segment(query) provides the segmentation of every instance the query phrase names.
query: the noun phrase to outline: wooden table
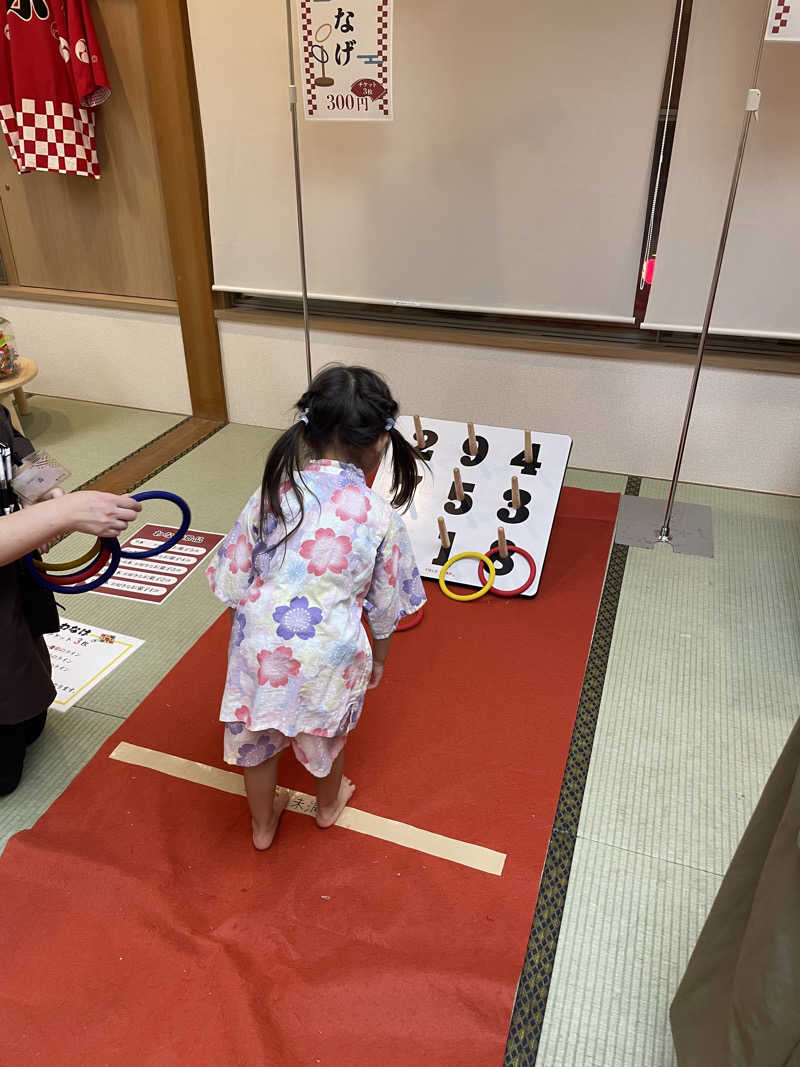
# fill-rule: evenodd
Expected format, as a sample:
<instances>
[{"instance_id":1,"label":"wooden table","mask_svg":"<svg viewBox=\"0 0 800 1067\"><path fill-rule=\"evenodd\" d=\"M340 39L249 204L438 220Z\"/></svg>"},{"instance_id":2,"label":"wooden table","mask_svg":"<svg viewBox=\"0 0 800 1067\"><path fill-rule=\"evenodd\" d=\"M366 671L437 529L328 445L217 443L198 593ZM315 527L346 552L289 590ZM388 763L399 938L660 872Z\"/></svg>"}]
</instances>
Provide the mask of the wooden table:
<instances>
[{"instance_id":1,"label":"wooden table","mask_svg":"<svg viewBox=\"0 0 800 1067\"><path fill-rule=\"evenodd\" d=\"M27 414L29 410L28 399L23 387L35 378L38 373L38 366L31 360L24 357L18 357L17 372L14 376L7 378L0 378L0 402L5 403L5 395L11 394L12 403L9 408L12 423L19 432L23 432L19 416Z\"/></svg>"}]
</instances>

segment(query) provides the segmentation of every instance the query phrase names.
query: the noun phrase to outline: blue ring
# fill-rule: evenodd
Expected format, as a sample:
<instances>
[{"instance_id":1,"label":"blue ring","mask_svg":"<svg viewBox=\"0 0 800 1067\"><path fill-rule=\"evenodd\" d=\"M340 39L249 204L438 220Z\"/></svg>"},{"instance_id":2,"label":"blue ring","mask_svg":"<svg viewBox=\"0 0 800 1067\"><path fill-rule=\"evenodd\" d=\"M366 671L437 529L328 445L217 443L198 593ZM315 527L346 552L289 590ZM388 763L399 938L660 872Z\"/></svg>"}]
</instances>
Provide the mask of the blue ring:
<instances>
[{"instance_id":1,"label":"blue ring","mask_svg":"<svg viewBox=\"0 0 800 1067\"><path fill-rule=\"evenodd\" d=\"M180 497L175 494L164 491L148 491L132 495L134 499L141 502L146 500L157 499L163 499L175 504L182 512L182 521L176 533L163 544L155 548L140 551L122 550L121 557L131 559L143 559L155 556L167 551L180 541L188 530L191 520L191 514L188 504Z\"/></svg>"},{"instance_id":2,"label":"blue ring","mask_svg":"<svg viewBox=\"0 0 800 1067\"><path fill-rule=\"evenodd\" d=\"M107 567L101 574L85 584L73 586L65 585L58 585L50 583L45 574L37 569L34 565L32 552L24 557L24 562L29 572L37 582L40 585L57 595L71 595L91 591L106 582L114 573L120 564L121 552L119 541L115 538L102 538L101 542L102 546L109 549L111 556Z\"/></svg>"}]
</instances>

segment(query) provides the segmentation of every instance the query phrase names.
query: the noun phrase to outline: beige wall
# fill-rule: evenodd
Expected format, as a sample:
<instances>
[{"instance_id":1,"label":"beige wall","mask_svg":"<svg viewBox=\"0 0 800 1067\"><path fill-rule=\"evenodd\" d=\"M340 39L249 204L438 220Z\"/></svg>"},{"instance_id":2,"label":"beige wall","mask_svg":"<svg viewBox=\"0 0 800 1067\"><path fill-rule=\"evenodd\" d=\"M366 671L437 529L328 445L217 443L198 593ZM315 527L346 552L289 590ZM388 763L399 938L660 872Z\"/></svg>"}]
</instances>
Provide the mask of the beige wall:
<instances>
[{"instance_id":1,"label":"beige wall","mask_svg":"<svg viewBox=\"0 0 800 1067\"><path fill-rule=\"evenodd\" d=\"M12 325L20 354L34 360L39 367L39 375L29 388L31 392L190 415L191 407L179 316L9 299L0 295L0 314L8 318Z\"/></svg>"},{"instance_id":2,"label":"beige wall","mask_svg":"<svg viewBox=\"0 0 800 1067\"><path fill-rule=\"evenodd\" d=\"M509 350L315 331L311 342L315 368L335 360L365 363L386 374L405 412L569 434L574 438L572 466L665 478L670 477L692 371L686 365ZM21 353L37 361L41 373L32 386L33 392L188 414L191 410L178 316L6 299L0 301L0 314L11 319ZM682 475L686 481L800 495L800 376L707 367L701 377ZM281 427L289 421L293 402L305 389L305 362L302 331L291 327L221 322L220 328L227 396L232 422Z\"/></svg>"},{"instance_id":3,"label":"beige wall","mask_svg":"<svg viewBox=\"0 0 800 1067\"><path fill-rule=\"evenodd\" d=\"M433 344L315 331L312 350L316 369L333 360L364 363L386 374L404 412L570 434L574 440L572 466L665 478L671 476L692 371L685 365L513 351L454 344ZM701 377L682 474L686 481L800 495L800 377L708 367ZM221 322L220 329L230 417L234 422L283 427L290 417L290 407L306 386L302 332L291 328Z\"/></svg>"}]
</instances>

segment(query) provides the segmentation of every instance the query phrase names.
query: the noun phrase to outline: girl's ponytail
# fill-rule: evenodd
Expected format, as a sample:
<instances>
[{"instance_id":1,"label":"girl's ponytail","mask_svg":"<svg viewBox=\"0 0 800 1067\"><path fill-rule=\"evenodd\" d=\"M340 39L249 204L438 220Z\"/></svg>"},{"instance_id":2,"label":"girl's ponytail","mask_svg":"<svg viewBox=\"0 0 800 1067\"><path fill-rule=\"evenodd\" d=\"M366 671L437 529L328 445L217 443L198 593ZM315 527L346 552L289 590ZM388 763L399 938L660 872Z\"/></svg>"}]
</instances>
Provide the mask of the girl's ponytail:
<instances>
[{"instance_id":1,"label":"girl's ponytail","mask_svg":"<svg viewBox=\"0 0 800 1067\"><path fill-rule=\"evenodd\" d=\"M391 490L393 506L403 508L411 504L418 482L418 464L425 462L420 452L393 426L399 408L384 380L374 372L362 367L334 365L320 371L297 402L298 420L280 436L269 453L262 482L260 523L262 540L266 541L270 517L284 526L283 535L274 547L280 547L298 528L305 517L302 470L309 455L319 457L331 446L353 455L353 462L358 462L365 449L374 445L383 432L388 432L392 447L392 475ZM294 507L286 505L286 494L292 490L300 507L297 522L290 531L286 523L294 520Z\"/></svg>"},{"instance_id":2,"label":"girl's ponytail","mask_svg":"<svg viewBox=\"0 0 800 1067\"><path fill-rule=\"evenodd\" d=\"M277 543L276 548L290 537L296 528L302 523L304 515L303 496L296 480L303 465L304 438L307 424L302 421L297 421L279 437L271 449L266 463L262 482L261 495L260 530L261 538L266 542L267 532L267 519L270 514L280 524L284 525L284 535ZM281 486L285 488L287 483L294 492L299 504L299 516L296 526L290 531L286 529L286 516L283 511Z\"/></svg>"},{"instance_id":3,"label":"girl's ponytail","mask_svg":"<svg viewBox=\"0 0 800 1067\"><path fill-rule=\"evenodd\" d=\"M393 506L399 508L407 507L411 503L419 481L418 468L418 463L426 463L417 448L408 441L399 430L392 426L388 431L392 448L392 476L391 489Z\"/></svg>"}]
</instances>

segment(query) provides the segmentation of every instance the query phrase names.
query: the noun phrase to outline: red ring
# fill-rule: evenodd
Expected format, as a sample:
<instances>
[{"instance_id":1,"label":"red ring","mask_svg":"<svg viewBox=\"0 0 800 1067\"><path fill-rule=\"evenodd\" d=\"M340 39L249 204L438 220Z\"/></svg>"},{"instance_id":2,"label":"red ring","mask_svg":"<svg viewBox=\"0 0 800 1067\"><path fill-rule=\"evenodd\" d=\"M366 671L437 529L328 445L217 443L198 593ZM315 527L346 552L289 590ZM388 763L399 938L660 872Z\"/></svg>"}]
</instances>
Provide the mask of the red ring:
<instances>
[{"instance_id":1,"label":"red ring","mask_svg":"<svg viewBox=\"0 0 800 1067\"><path fill-rule=\"evenodd\" d=\"M408 631L421 623L424 611L424 607L422 605L417 611L410 615L404 616L396 626L396 631Z\"/></svg>"},{"instance_id":2,"label":"red ring","mask_svg":"<svg viewBox=\"0 0 800 1067\"><path fill-rule=\"evenodd\" d=\"M107 548L103 548L95 561L83 570L64 575L48 574L46 575L48 583L58 586L66 586L81 583L99 573L108 563L111 557L111 551Z\"/></svg>"},{"instance_id":3,"label":"red ring","mask_svg":"<svg viewBox=\"0 0 800 1067\"><path fill-rule=\"evenodd\" d=\"M492 586L490 593L497 596L508 597L518 596L527 590L532 584L536 575L536 565L530 553L517 545L507 544L509 554L520 554L529 562L530 573L526 582L518 588L513 590L503 590ZM481 584L485 584L486 578L486 568L483 560L479 560L478 574ZM499 546L487 550L485 554L490 558L497 557L499 553Z\"/></svg>"}]
</instances>

